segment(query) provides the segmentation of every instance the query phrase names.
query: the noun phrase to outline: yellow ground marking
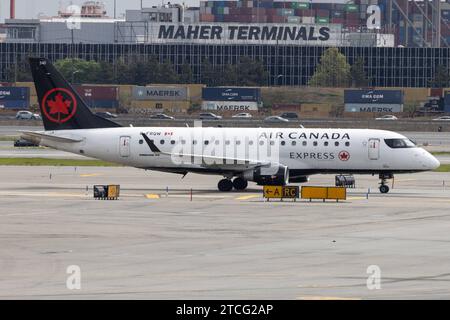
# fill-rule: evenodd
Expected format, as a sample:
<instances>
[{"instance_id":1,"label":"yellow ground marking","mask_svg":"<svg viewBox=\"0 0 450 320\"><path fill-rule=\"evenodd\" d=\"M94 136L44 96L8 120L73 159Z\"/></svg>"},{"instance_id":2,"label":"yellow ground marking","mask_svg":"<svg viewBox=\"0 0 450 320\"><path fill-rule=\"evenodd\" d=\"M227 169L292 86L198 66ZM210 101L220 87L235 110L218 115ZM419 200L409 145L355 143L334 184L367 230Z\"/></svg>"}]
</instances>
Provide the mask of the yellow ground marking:
<instances>
[{"instance_id":1,"label":"yellow ground marking","mask_svg":"<svg viewBox=\"0 0 450 320\"><path fill-rule=\"evenodd\" d=\"M148 199L159 199L160 197L160 195L156 194L147 194L144 196Z\"/></svg>"},{"instance_id":2,"label":"yellow ground marking","mask_svg":"<svg viewBox=\"0 0 450 320\"><path fill-rule=\"evenodd\" d=\"M241 196L235 199L238 200L247 200L255 198L261 197L261 195L248 195L244 196Z\"/></svg>"},{"instance_id":3,"label":"yellow ground marking","mask_svg":"<svg viewBox=\"0 0 450 320\"><path fill-rule=\"evenodd\" d=\"M94 173L92 174L81 174L80 177L93 177L102 175L103 174Z\"/></svg>"},{"instance_id":4,"label":"yellow ground marking","mask_svg":"<svg viewBox=\"0 0 450 320\"><path fill-rule=\"evenodd\" d=\"M298 300L361 300L361 298L345 297L336 297L318 296L309 296L305 297L297 297Z\"/></svg>"}]
</instances>

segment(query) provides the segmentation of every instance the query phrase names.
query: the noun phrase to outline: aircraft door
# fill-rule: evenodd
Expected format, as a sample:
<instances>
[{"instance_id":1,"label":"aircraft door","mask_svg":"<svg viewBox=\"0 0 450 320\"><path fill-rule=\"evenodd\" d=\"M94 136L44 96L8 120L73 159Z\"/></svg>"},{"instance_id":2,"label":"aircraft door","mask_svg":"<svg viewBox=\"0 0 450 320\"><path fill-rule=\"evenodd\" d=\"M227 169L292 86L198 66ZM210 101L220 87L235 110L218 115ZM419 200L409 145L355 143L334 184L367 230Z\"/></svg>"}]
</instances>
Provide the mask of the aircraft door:
<instances>
[{"instance_id":1,"label":"aircraft door","mask_svg":"<svg viewBox=\"0 0 450 320\"><path fill-rule=\"evenodd\" d=\"M368 156L370 160L378 160L380 156L380 139L369 139L368 146Z\"/></svg>"},{"instance_id":2,"label":"aircraft door","mask_svg":"<svg viewBox=\"0 0 450 320\"><path fill-rule=\"evenodd\" d=\"M121 157L129 157L130 155L130 137L128 136L122 136L120 137L120 141L119 152Z\"/></svg>"}]
</instances>

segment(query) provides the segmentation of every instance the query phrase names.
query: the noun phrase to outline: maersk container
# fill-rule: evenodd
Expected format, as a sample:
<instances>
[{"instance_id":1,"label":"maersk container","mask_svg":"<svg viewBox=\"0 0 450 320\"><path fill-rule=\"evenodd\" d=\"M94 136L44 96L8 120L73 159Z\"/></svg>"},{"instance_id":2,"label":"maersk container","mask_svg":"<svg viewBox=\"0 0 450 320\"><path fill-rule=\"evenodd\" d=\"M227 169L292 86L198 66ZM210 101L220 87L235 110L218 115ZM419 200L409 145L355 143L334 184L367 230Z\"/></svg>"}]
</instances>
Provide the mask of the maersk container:
<instances>
[{"instance_id":1,"label":"maersk container","mask_svg":"<svg viewBox=\"0 0 450 320\"><path fill-rule=\"evenodd\" d=\"M347 104L404 104L404 95L402 90L345 90L344 95L344 102Z\"/></svg>"},{"instance_id":2,"label":"maersk container","mask_svg":"<svg viewBox=\"0 0 450 320\"><path fill-rule=\"evenodd\" d=\"M0 101L11 100L15 101L16 100L29 100L30 94L30 88L28 87L0 87Z\"/></svg>"},{"instance_id":3,"label":"maersk container","mask_svg":"<svg viewBox=\"0 0 450 320\"><path fill-rule=\"evenodd\" d=\"M202 99L209 101L252 101L261 102L261 90L258 88L245 88L223 87L210 87L202 89Z\"/></svg>"}]
</instances>

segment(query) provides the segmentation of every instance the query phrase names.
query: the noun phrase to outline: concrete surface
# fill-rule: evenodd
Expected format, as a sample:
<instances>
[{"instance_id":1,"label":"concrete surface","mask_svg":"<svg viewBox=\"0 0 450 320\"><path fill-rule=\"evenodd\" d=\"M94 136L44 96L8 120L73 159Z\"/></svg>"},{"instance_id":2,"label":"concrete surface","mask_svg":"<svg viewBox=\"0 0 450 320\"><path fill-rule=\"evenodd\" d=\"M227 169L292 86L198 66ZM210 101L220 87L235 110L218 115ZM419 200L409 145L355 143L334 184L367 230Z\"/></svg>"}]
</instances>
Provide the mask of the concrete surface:
<instances>
[{"instance_id":1,"label":"concrete surface","mask_svg":"<svg viewBox=\"0 0 450 320\"><path fill-rule=\"evenodd\" d=\"M264 202L259 188L252 184L247 192L220 193L215 190L218 177L188 174L183 181L180 176L128 168L14 167L0 167L0 298L114 299L119 298L158 299L339 299L450 298L450 209L450 174L424 173L397 176L391 193L383 196L376 191L377 177L357 176L357 189L349 190L349 199L344 202ZM92 184L118 183L122 188L122 195L119 201L100 201L92 199ZM67 267L75 264L81 268L81 290L66 289ZM381 290L369 290L366 285L367 267L377 265L381 271ZM335 181L332 175L314 176L309 184L327 185ZM374 190L366 199L367 188ZM190 202L190 188L195 189Z\"/></svg>"}]
</instances>

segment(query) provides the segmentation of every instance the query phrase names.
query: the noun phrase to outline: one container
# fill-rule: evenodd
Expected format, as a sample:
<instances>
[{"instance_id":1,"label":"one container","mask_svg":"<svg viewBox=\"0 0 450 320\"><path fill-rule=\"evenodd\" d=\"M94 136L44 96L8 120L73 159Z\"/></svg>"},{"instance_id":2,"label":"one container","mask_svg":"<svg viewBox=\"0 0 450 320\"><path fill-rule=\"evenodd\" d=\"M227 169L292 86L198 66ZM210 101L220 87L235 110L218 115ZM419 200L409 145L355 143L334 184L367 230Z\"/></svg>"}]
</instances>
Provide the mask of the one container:
<instances>
[{"instance_id":1,"label":"one container","mask_svg":"<svg viewBox=\"0 0 450 320\"><path fill-rule=\"evenodd\" d=\"M261 88L248 88L226 87L209 87L202 89L202 99L209 101L248 101L261 102Z\"/></svg>"}]
</instances>

